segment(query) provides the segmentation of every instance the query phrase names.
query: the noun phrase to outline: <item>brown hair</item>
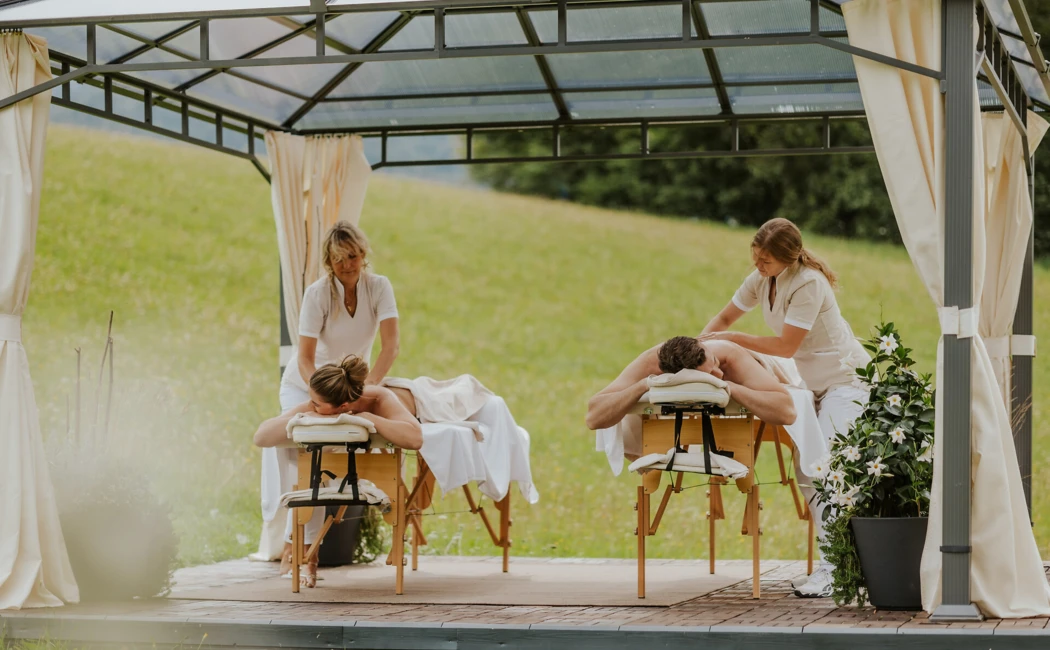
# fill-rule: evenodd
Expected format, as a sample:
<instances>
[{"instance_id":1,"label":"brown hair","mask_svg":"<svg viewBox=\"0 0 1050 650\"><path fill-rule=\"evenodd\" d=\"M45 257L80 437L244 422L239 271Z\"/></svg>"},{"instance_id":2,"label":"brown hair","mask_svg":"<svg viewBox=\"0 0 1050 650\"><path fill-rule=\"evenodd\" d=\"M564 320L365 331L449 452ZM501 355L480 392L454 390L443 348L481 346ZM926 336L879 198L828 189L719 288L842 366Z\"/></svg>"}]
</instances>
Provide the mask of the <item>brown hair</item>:
<instances>
[{"instance_id":1,"label":"brown hair","mask_svg":"<svg viewBox=\"0 0 1050 650\"><path fill-rule=\"evenodd\" d=\"M685 336L676 336L662 344L658 353L659 367L662 373L676 373L683 369L695 369L704 364L706 360L706 351L696 338Z\"/></svg>"},{"instance_id":2,"label":"brown hair","mask_svg":"<svg viewBox=\"0 0 1050 650\"><path fill-rule=\"evenodd\" d=\"M823 274L833 288L837 287L837 277L833 270L820 258L804 248L801 233L795 224L785 218L774 218L762 225L756 233L751 243L751 247L765 252L781 263L788 264L800 263L805 266L816 270Z\"/></svg>"},{"instance_id":3,"label":"brown hair","mask_svg":"<svg viewBox=\"0 0 1050 650\"><path fill-rule=\"evenodd\" d=\"M333 406L338 406L355 401L361 397L369 371L368 363L356 355L346 355L339 363L330 363L317 368L310 379L310 386L320 399Z\"/></svg>"}]
</instances>

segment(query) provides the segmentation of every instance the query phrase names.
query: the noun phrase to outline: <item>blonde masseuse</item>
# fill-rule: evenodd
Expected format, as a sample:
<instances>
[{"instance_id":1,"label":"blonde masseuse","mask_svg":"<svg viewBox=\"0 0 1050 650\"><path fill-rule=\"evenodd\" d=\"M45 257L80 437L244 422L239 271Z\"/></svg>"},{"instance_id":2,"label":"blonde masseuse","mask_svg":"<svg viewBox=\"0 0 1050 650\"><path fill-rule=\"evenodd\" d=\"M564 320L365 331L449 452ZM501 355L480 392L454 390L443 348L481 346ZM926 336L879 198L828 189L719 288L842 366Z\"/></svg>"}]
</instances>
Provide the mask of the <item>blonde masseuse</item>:
<instances>
[{"instance_id":1,"label":"blonde masseuse","mask_svg":"<svg viewBox=\"0 0 1050 650\"><path fill-rule=\"evenodd\" d=\"M286 367L280 387L280 404L283 412L310 400L308 381L318 367L352 354L367 362L371 355L376 333L380 336L381 350L365 381L368 385L378 385L392 366L399 352L398 312L391 283L386 277L368 272L369 243L363 231L348 222L339 221L329 230L322 245L322 261L327 274L305 289L300 315L297 359ZM292 449L268 448L263 450L263 522L274 521L281 493L290 491L295 476L295 453ZM305 527L306 543L310 545L323 522L324 509L316 509L314 519ZM285 544L281 573L290 569L290 543ZM289 514L284 536L287 542L291 534Z\"/></svg>"},{"instance_id":2,"label":"blonde masseuse","mask_svg":"<svg viewBox=\"0 0 1050 650\"><path fill-rule=\"evenodd\" d=\"M794 359L800 375L815 396L818 418L825 438L830 441L837 432L844 432L860 414L868 398L868 392L853 385L853 368L863 365L870 359L840 312L834 293L837 283L836 276L827 264L804 248L800 230L787 219L768 220L758 231L751 242L751 254L756 270L749 275L723 310L708 323L700 337L701 341L714 339L730 341L760 353ZM809 579L795 582L796 595L802 597L826 597L831 595L831 566L823 562ZM726 330L742 316L760 305L764 319L775 336L760 336ZM813 502L813 488L806 487L802 489L810 504L819 537L823 538L822 504Z\"/></svg>"}]
</instances>

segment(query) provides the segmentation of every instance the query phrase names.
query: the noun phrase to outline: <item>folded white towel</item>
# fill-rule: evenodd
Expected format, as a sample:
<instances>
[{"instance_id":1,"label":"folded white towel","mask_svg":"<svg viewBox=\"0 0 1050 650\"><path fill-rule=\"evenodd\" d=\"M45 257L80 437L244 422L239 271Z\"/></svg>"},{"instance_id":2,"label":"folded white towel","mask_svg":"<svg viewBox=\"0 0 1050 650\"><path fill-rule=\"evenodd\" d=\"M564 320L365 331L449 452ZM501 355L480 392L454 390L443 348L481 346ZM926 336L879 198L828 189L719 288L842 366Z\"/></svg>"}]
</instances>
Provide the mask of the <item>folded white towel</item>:
<instances>
[{"instance_id":1,"label":"folded white towel","mask_svg":"<svg viewBox=\"0 0 1050 650\"><path fill-rule=\"evenodd\" d=\"M287 426L288 438L292 437L293 428L300 427L321 427L328 431L339 431L343 425L352 425L362 427L372 433L376 432L375 426L370 420L348 413L343 413L336 416L322 416L315 413L298 413L292 417Z\"/></svg>"},{"instance_id":2,"label":"folded white towel","mask_svg":"<svg viewBox=\"0 0 1050 650\"><path fill-rule=\"evenodd\" d=\"M368 479L358 479L358 489L360 498L372 505L378 506L385 512L389 511L391 501L388 495ZM347 485L341 494L338 490L342 478L329 481L327 485L318 490L318 500L331 501L335 504L341 501L348 501L353 499L353 494L351 486ZM309 500L313 498L312 490L306 489L286 493L281 496L280 507L287 507L291 501Z\"/></svg>"},{"instance_id":3,"label":"folded white towel","mask_svg":"<svg viewBox=\"0 0 1050 650\"><path fill-rule=\"evenodd\" d=\"M732 479L739 479L748 476L748 468L738 461L712 452L710 458L712 474ZM672 454L673 449L664 454L649 454L638 459L629 465L629 472L640 472L656 470L660 471L665 470ZM680 452L674 455L674 464L671 471L698 472L704 472L704 456L702 452L691 451L686 453ZM691 444L690 449L697 447Z\"/></svg>"},{"instance_id":4,"label":"folded white towel","mask_svg":"<svg viewBox=\"0 0 1050 650\"><path fill-rule=\"evenodd\" d=\"M674 374L668 373L658 375L650 375L647 379L647 384L650 388L657 387L679 386L679 385L696 383L709 384L718 388L726 388L726 382L708 373L693 369L683 369Z\"/></svg>"}]
</instances>

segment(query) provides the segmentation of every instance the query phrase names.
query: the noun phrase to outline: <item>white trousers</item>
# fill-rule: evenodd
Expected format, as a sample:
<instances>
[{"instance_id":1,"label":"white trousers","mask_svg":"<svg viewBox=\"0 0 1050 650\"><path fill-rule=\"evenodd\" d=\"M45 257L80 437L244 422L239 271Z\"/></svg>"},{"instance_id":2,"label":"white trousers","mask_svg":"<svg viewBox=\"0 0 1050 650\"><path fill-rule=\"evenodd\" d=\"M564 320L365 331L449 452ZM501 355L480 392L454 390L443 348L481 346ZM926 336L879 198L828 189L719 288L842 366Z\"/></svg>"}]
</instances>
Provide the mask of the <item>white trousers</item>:
<instances>
[{"instance_id":1,"label":"white trousers","mask_svg":"<svg viewBox=\"0 0 1050 650\"><path fill-rule=\"evenodd\" d=\"M816 405L819 423L830 452L831 443L838 433L845 433L856 418L861 415L868 400L868 391L851 386L843 386L828 390ZM816 491L812 486L812 479L804 474L805 468L796 467L803 484L799 489L809 505L810 514L813 519L818 541L823 541L825 536L823 520L823 514L826 504L816 498ZM818 549L818 556L822 561L822 554Z\"/></svg>"},{"instance_id":2,"label":"white trousers","mask_svg":"<svg viewBox=\"0 0 1050 650\"><path fill-rule=\"evenodd\" d=\"M278 559L284 543L291 540L292 512L279 506L280 496L291 490L297 479L297 450L293 448L264 448L262 452L261 475L261 506L263 523L258 553L252 554L251 559L266 561ZM309 400L309 393L296 386L282 382L279 396L282 413ZM305 543L310 544L317 537L324 520L324 508L315 508L313 516L305 527Z\"/></svg>"}]
</instances>

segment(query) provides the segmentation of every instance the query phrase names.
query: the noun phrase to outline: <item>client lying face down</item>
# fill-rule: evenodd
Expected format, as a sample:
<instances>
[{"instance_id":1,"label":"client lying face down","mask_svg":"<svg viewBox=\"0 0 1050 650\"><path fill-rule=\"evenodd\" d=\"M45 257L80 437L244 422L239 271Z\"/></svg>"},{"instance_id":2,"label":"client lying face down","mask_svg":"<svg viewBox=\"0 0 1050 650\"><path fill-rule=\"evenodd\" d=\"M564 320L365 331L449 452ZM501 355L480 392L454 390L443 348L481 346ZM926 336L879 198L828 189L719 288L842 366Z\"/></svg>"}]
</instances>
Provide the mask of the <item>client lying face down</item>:
<instances>
[{"instance_id":1,"label":"client lying face down","mask_svg":"<svg viewBox=\"0 0 1050 650\"><path fill-rule=\"evenodd\" d=\"M728 341L714 340L701 343L694 337L677 336L644 352L628 365L613 382L589 400L586 421L588 428L595 430L614 426L627 414L648 390L646 379L651 375L676 372L688 368L706 372L726 382L728 391L733 399L765 422L777 425L793 424L796 416L792 398L783 385L746 350Z\"/></svg>"},{"instance_id":2,"label":"client lying face down","mask_svg":"<svg viewBox=\"0 0 1050 650\"><path fill-rule=\"evenodd\" d=\"M420 424L392 391L384 387L364 384L369 372L368 364L355 355L348 355L339 362L324 365L317 369L311 377L309 387L310 401L304 403L262 423L254 435L254 445L261 447L273 447L287 442L287 423L298 413L315 413L319 415L336 415L347 412L372 422L378 434L396 446L406 449L417 450L422 446L422 432Z\"/></svg>"}]
</instances>

